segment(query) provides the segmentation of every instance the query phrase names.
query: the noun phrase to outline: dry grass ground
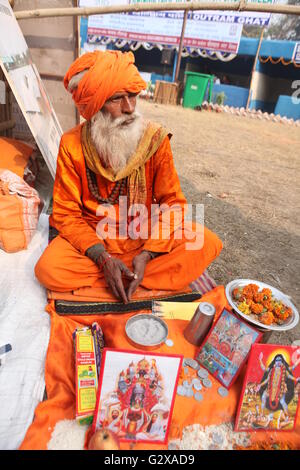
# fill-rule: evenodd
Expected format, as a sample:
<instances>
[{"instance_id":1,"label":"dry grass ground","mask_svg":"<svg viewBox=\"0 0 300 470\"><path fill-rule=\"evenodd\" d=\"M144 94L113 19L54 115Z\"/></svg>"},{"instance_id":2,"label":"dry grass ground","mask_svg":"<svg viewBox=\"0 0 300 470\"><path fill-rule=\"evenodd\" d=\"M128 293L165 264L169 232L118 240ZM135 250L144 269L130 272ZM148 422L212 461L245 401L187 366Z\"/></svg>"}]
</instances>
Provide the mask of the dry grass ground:
<instances>
[{"instance_id":1,"label":"dry grass ground","mask_svg":"<svg viewBox=\"0 0 300 470\"><path fill-rule=\"evenodd\" d=\"M224 245L221 255L209 268L209 272L219 284L225 284L236 278L246 278L264 281L276 287L292 297L299 310L300 306L299 273L300 269L299 183L300 151L300 127L220 113L204 111L196 111L180 107L161 105L139 99L139 109L146 116L163 124L173 133L172 144L175 162L183 190L189 203L195 204L202 203L205 208L205 225L218 234ZM270 342L288 344L295 339L300 339L300 323L296 328L286 333L273 333Z\"/></svg>"}]
</instances>

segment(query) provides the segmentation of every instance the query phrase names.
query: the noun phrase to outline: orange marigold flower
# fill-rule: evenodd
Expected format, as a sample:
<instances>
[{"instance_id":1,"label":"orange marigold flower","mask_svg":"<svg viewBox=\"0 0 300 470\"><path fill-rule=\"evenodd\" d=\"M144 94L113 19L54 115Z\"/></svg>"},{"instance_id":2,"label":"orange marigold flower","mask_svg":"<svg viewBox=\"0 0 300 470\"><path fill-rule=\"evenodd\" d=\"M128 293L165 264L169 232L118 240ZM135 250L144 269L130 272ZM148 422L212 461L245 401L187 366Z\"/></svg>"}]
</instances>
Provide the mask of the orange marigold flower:
<instances>
[{"instance_id":1,"label":"orange marigold flower","mask_svg":"<svg viewBox=\"0 0 300 470\"><path fill-rule=\"evenodd\" d=\"M274 321L274 317L272 313L273 312L268 311L264 313L260 316L260 321L265 324L267 325L271 325Z\"/></svg>"},{"instance_id":2,"label":"orange marigold flower","mask_svg":"<svg viewBox=\"0 0 300 470\"><path fill-rule=\"evenodd\" d=\"M274 307L271 301L270 300L266 300L262 302L263 307L266 308L267 308L268 311L272 311L272 312L274 311Z\"/></svg>"},{"instance_id":3,"label":"orange marigold flower","mask_svg":"<svg viewBox=\"0 0 300 470\"><path fill-rule=\"evenodd\" d=\"M263 309L264 308L262 304L260 304L252 302L251 309L251 310L254 314L258 314L257 315L262 313Z\"/></svg>"},{"instance_id":4,"label":"orange marigold flower","mask_svg":"<svg viewBox=\"0 0 300 470\"><path fill-rule=\"evenodd\" d=\"M262 303L263 301L264 295L260 293L258 293L253 296L253 300L257 303Z\"/></svg>"},{"instance_id":5,"label":"orange marigold flower","mask_svg":"<svg viewBox=\"0 0 300 470\"><path fill-rule=\"evenodd\" d=\"M266 288L265 288L263 289L262 289L261 293L265 296L267 296L270 300L272 296L272 291L270 289Z\"/></svg>"},{"instance_id":6,"label":"orange marigold flower","mask_svg":"<svg viewBox=\"0 0 300 470\"><path fill-rule=\"evenodd\" d=\"M253 293L257 293L259 290L259 286L255 285L257 284L251 284L251 283L248 285L250 289L251 289Z\"/></svg>"},{"instance_id":7,"label":"orange marigold flower","mask_svg":"<svg viewBox=\"0 0 300 470\"><path fill-rule=\"evenodd\" d=\"M274 308L273 312L274 316L279 317L281 317L282 313L282 308L277 306L277 307Z\"/></svg>"}]
</instances>

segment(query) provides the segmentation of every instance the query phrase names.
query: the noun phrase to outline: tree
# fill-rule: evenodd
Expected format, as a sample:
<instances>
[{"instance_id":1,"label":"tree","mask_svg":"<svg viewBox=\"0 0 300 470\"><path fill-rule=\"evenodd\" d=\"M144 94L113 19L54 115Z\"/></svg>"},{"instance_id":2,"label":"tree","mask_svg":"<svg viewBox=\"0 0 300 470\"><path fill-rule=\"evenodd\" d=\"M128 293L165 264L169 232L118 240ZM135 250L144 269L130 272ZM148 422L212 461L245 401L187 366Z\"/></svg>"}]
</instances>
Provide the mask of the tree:
<instances>
[{"instance_id":1,"label":"tree","mask_svg":"<svg viewBox=\"0 0 300 470\"><path fill-rule=\"evenodd\" d=\"M278 39L287 40L300 41L300 16L296 15L276 15L272 14L269 26L266 30L264 37L268 39ZM261 32L261 27L253 26L243 26L243 36L248 37L259 37ZM300 5L300 0L289 0L284 2L276 1L274 3L284 3L290 5Z\"/></svg>"},{"instance_id":2,"label":"tree","mask_svg":"<svg viewBox=\"0 0 300 470\"><path fill-rule=\"evenodd\" d=\"M271 23L267 31L267 35L266 36L270 39L281 39L299 41L300 39L300 16L296 15L277 15L276 14L277 18L272 19ZM300 0L288 0L287 5L300 5Z\"/></svg>"}]
</instances>

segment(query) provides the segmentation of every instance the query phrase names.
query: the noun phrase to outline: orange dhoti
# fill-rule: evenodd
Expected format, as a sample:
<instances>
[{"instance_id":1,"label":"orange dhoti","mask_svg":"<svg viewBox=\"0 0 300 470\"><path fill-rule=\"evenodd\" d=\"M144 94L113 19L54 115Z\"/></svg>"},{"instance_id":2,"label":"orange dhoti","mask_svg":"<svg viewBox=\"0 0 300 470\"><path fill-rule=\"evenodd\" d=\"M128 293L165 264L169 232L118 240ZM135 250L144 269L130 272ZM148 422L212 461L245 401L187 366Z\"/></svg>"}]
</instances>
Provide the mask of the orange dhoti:
<instances>
[{"instance_id":1,"label":"orange dhoti","mask_svg":"<svg viewBox=\"0 0 300 470\"><path fill-rule=\"evenodd\" d=\"M219 254L222 248L222 243L215 234L204 227L204 243L202 248L195 250L185 249L189 241L185 239L173 241L173 249L168 253L160 256L152 260L147 264L144 277L141 286L151 290L164 290L179 291L185 288L193 281L200 276L207 267ZM66 240L59 235L52 241L43 254L36 266L35 273L41 284L51 291L60 292L68 292L83 288L95 288L107 286L102 270L89 258L78 251ZM132 259L142 250L139 248L133 251L112 255L122 260L132 270Z\"/></svg>"}]
</instances>

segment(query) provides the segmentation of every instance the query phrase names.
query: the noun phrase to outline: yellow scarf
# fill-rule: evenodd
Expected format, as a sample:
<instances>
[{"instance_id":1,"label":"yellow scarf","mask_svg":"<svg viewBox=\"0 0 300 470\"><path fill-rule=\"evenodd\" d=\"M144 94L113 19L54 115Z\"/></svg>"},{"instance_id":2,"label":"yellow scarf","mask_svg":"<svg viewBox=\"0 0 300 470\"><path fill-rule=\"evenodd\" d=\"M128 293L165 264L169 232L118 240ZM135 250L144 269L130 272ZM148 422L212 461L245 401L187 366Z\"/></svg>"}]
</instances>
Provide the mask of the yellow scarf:
<instances>
[{"instance_id":1,"label":"yellow scarf","mask_svg":"<svg viewBox=\"0 0 300 470\"><path fill-rule=\"evenodd\" d=\"M127 192L129 200L128 202L129 206L133 204L145 204L147 195L146 187L145 164L155 153L167 135L171 136L165 128L158 124L149 122L134 154L130 159L127 165L115 175L111 170L103 167L96 149L92 141L91 136L90 121L86 121L82 127L82 132L81 136L83 152L88 168L95 173L100 175L112 182L116 182L127 177Z\"/></svg>"}]
</instances>

